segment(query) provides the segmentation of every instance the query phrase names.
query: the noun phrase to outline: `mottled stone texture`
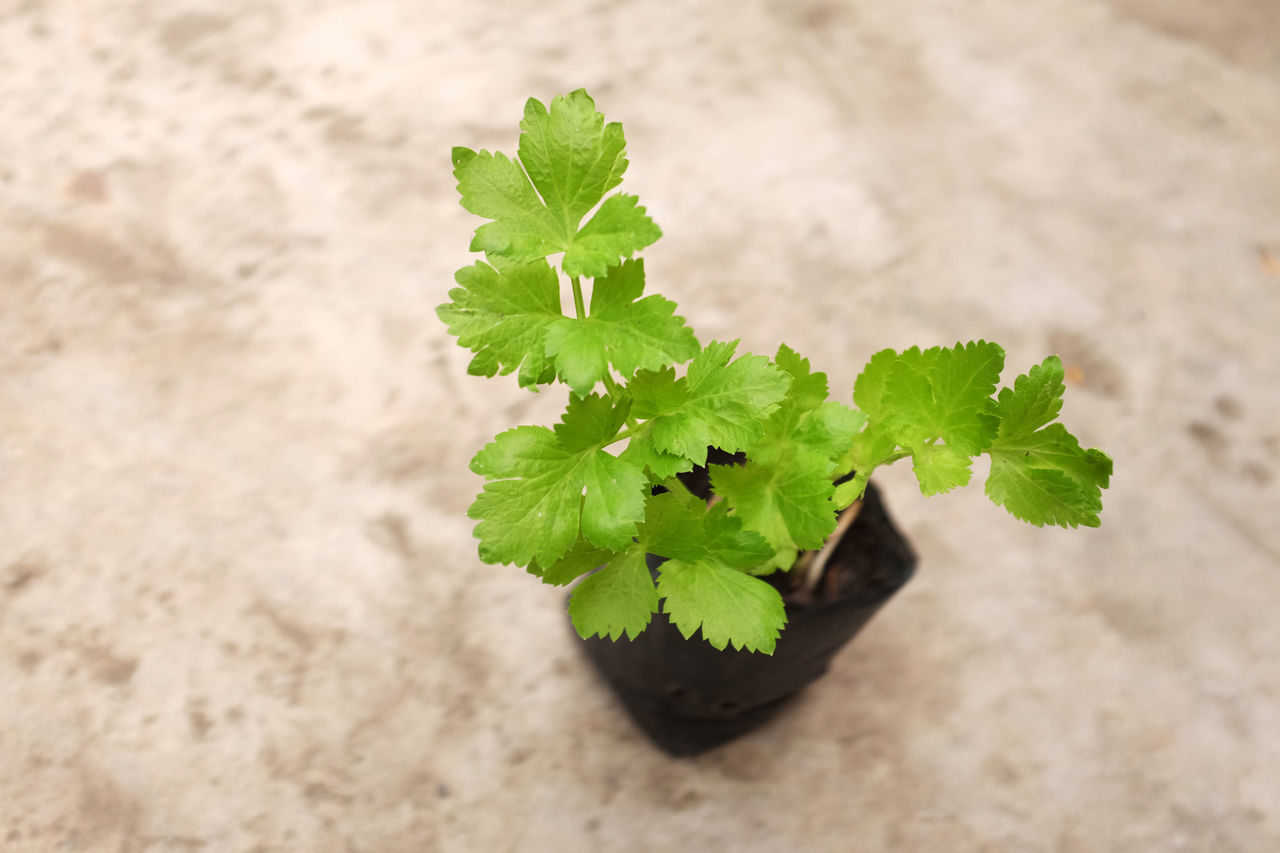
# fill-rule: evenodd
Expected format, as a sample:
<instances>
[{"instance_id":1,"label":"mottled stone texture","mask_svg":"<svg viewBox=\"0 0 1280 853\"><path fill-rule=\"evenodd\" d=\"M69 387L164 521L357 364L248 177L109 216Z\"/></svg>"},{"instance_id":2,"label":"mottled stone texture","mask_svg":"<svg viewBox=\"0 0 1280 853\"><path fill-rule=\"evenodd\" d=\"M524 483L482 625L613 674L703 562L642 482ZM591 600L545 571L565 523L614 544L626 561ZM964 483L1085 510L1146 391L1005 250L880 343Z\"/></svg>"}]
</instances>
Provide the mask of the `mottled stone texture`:
<instances>
[{"instance_id":1,"label":"mottled stone texture","mask_svg":"<svg viewBox=\"0 0 1280 853\"><path fill-rule=\"evenodd\" d=\"M7 851L997 851L1280 851L1280 392L1280 7L1271 0L1027 0L1020 2L537 3L314 0L174 2L0 1L0 849ZM986 336L1004 343L1019 370L1054 349L1071 370L1066 416L1083 440L1113 453L1117 471L1100 531L1045 531L1019 525L973 490L924 501L903 469L882 478L888 499L922 555L920 574L789 713L756 735L695 760L671 760L647 745L589 673L564 625L561 595L512 569L479 564L464 513L476 485L466 459L501 427L553 418L562 398L464 375L466 360L434 318L476 223L455 205L449 146L513 148L522 102L585 85L630 134L629 183L668 235L646 254L651 287L675 299L703 339L733 337L766 354L785 339L829 372L840 397L873 350Z\"/></svg>"}]
</instances>

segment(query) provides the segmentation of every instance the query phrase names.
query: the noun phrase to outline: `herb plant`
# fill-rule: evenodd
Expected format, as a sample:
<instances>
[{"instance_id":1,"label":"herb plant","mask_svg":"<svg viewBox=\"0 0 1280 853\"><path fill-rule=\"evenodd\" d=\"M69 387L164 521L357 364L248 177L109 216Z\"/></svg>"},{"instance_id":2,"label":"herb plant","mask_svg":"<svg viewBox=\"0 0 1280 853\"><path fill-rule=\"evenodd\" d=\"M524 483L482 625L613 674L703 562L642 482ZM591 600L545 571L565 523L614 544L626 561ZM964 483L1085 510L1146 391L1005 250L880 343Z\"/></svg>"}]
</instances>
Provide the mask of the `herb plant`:
<instances>
[{"instance_id":1,"label":"herb plant","mask_svg":"<svg viewBox=\"0 0 1280 853\"><path fill-rule=\"evenodd\" d=\"M1015 516L1036 525L1097 526L1113 462L1098 449L1085 449L1056 419L1064 389L1062 363L1052 355L996 394L1005 351L989 341L875 353L855 382L852 407L828 398L827 378L784 344L772 358L737 352L737 341L700 343L668 299L646 294L644 262L632 257L662 235L635 196L615 192L628 165L622 125L605 122L587 93L580 89L544 104L533 98L526 103L516 158L458 147L451 154L463 208L489 221L477 228L470 248L486 257L456 272L457 286L437 312L459 344L475 353L468 372L483 376L515 373L522 388L563 382L570 390L567 408L555 427L521 425L497 435L470 463L487 482L470 509L483 562L521 565L548 584L565 585L587 574L571 595L569 615L581 636L635 637L661 608L686 638L698 631L711 645L771 653L786 619L782 594L760 576L806 564L856 505L876 468L909 457L925 495L943 493L970 482L973 458L984 453L991 458L985 493ZM709 446L746 456L745 464L709 466L714 500L696 498L676 476L707 463ZM561 274L572 292L573 313L561 310ZM667 558L654 582L645 554Z\"/></svg>"}]
</instances>

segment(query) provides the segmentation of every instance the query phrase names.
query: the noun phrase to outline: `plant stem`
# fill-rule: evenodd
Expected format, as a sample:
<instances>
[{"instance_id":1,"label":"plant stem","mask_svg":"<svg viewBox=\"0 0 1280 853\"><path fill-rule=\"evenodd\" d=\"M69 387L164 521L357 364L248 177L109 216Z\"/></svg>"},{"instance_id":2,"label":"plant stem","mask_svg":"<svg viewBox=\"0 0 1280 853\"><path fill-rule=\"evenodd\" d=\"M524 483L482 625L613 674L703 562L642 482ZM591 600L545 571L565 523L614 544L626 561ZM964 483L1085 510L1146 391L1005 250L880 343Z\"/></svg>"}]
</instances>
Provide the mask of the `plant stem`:
<instances>
[{"instance_id":1,"label":"plant stem","mask_svg":"<svg viewBox=\"0 0 1280 853\"><path fill-rule=\"evenodd\" d=\"M882 465L890 464L911 455L911 450L903 449L893 453L881 460L872 467L878 467Z\"/></svg>"},{"instance_id":2,"label":"plant stem","mask_svg":"<svg viewBox=\"0 0 1280 853\"><path fill-rule=\"evenodd\" d=\"M624 389L614 380L610 373L606 371L603 377L603 382L607 392L616 405L621 400ZM613 440L616 441L633 433L639 428L639 421L628 412L625 418L627 429Z\"/></svg>"},{"instance_id":3,"label":"plant stem","mask_svg":"<svg viewBox=\"0 0 1280 853\"><path fill-rule=\"evenodd\" d=\"M572 288L576 317L580 320L588 319L580 280L579 276L571 276L570 281ZM615 404L621 399L622 389L606 370L603 379L606 391ZM628 428L614 438L611 444L628 436L638 428L638 421L629 414L624 418Z\"/></svg>"},{"instance_id":4,"label":"plant stem","mask_svg":"<svg viewBox=\"0 0 1280 853\"><path fill-rule=\"evenodd\" d=\"M827 564L832 554L845 533L857 517L861 510L863 503L861 497L843 511L839 517L836 528L817 555L807 566L804 587L805 591L812 595L815 591Z\"/></svg>"},{"instance_id":5,"label":"plant stem","mask_svg":"<svg viewBox=\"0 0 1280 853\"><path fill-rule=\"evenodd\" d=\"M901 459L911 456L911 451L908 449L900 449L886 456L870 465L867 474L869 480L871 474L880 466L891 464ZM838 480L843 479L854 472L850 470L837 475L834 479Z\"/></svg>"},{"instance_id":6,"label":"plant stem","mask_svg":"<svg viewBox=\"0 0 1280 853\"><path fill-rule=\"evenodd\" d=\"M570 279L573 295L577 319L581 320L585 320L587 316L580 280L578 276L571 276Z\"/></svg>"}]
</instances>

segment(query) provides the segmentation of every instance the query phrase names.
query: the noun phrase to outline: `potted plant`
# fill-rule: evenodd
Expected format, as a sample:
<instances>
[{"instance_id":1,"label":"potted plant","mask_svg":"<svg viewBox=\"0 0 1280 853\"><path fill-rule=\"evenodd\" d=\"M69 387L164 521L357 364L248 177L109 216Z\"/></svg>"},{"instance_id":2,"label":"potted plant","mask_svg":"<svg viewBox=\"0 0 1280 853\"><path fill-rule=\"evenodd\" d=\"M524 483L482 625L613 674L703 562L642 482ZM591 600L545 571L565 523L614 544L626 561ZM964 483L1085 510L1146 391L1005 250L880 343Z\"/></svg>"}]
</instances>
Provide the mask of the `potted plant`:
<instances>
[{"instance_id":1,"label":"potted plant","mask_svg":"<svg viewBox=\"0 0 1280 853\"><path fill-rule=\"evenodd\" d=\"M916 559L886 514L869 478L882 465L910 458L923 493L931 496L968 484L975 456L991 458L985 493L1015 516L1036 525L1097 526L1113 462L1100 450L1084 448L1056 419L1064 389L1062 363L1052 355L996 393L1005 352L989 341L875 353L855 381L851 406L828 398L827 378L787 345L770 358L737 352L737 341L700 343L667 298L645 294L644 262L633 257L662 234L634 196L615 193L627 166L622 125L606 122L584 90L541 102L531 98L525 106L517 157L456 147L451 156L463 208L489 221L477 228L470 249L486 256L456 273L457 286L437 314L473 357L468 372L483 376L514 373L525 389L562 382L569 390L565 412L556 426L521 425L497 435L470 463L487 482L470 509L483 562L521 566L547 584L572 585L568 614L594 663L650 737L673 754L697 752L756 726L826 669L831 657L910 576ZM571 314L561 309L561 275L572 294Z\"/></svg>"}]
</instances>

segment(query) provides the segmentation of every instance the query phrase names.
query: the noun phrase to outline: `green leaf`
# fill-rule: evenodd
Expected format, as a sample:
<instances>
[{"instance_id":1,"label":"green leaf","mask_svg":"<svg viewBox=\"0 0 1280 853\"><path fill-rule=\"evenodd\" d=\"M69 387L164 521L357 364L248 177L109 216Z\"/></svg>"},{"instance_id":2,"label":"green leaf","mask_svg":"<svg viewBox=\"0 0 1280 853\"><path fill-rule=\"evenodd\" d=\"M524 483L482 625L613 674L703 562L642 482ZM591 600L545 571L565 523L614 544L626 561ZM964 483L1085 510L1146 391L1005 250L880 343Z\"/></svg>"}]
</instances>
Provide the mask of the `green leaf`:
<instances>
[{"instance_id":1,"label":"green leaf","mask_svg":"<svg viewBox=\"0 0 1280 853\"><path fill-rule=\"evenodd\" d=\"M927 496L948 492L957 487L965 485L971 480L971 457L960 453L946 445L928 445L921 448L913 454L913 469L918 479L922 493Z\"/></svg>"},{"instance_id":2,"label":"green leaf","mask_svg":"<svg viewBox=\"0 0 1280 853\"><path fill-rule=\"evenodd\" d=\"M655 242L662 236L661 230L646 214L644 207L639 206L636 196L619 194L606 199L594 216L574 235L563 259L563 269L568 276L602 277L609 268L617 265L625 258Z\"/></svg>"},{"instance_id":3,"label":"green leaf","mask_svg":"<svg viewBox=\"0 0 1280 853\"><path fill-rule=\"evenodd\" d=\"M634 547L618 555L599 571L583 580L574 590L570 597L569 614L576 630L585 639L597 634L615 641L625 633L631 640L643 631L658 608L659 597L647 565L643 549Z\"/></svg>"},{"instance_id":4,"label":"green leaf","mask_svg":"<svg viewBox=\"0 0 1280 853\"><path fill-rule=\"evenodd\" d=\"M449 291L452 302L437 307L437 314L462 346L476 353L468 371L474 375L492 376L496 373L507 374L519 368L518 382L523 387L550 381L549 369L551 365L545 354L545 337L549 328L562 318L559 285L555 272L544 260L525 264L491 266L482 262L461 269L455 274L459 287Z\"/></svg>"},{"instance_id":5,"label":"green leaf","mask_svg":"<svg viewBox=\"0 0 1280 853\"><path fill-rule=\"evenodd\" d=\"M827 376L823 373L812 371L808 359L803 358L800 354L783 344L779 348L774 360L778 367L788 374L792 380L787 392L787 399L793 409L798 412L809 411L817 407L827 400L828 394Z\"/></svg>"},{"instance_id":6,"label":"green leaf","mask_svg":"<svg viewBox=\"0 0 1280 853\"><path fill-rule=\"evenodd\" d=\"M808 361L784 345L776 355L776 362L792 380L785 399L765 425L762 437L747 448L748 460L745 465L712 467L713 490L722 496L749 528L759 531L775 550L763 569L788 568L794 563L798 549L820 548L835 526L834 489L831 476L835 460L846 452L854 436L867 420L863 414L827 399L827 379L824 373L812 372Z\"/></svg>"},{"instance_id":7,"label":"green leaf","mask_svg":"<svg viewBox=\"0 0 1280 853\"><path fill-rule=\"evenodd\" d=\"M657 295L640 298L644 289L644 270L642 261L627 261L594 282L588 319L562 318L551 325L546 338L546 352L554 358L560 377L579 394L586 393L607 374L610 363L622 376L629 376L638 369L655 370L690 359L699 352L699 343L682 318L674 315L675 304Z\"/></svg>"},{"instance_id":8,"label":"green leaf","mask_svg":"<svg viewBox=\"0 0 1280 853\"><path fill-rule=\"evenodd\" d=\"M992 464L986 485L987 496L1018 518L1038 526L1049 524L1068 527L1100 525L1101 490L1109 485L1113 460L1100 450L1081 448L1077 439L1060 424L1050 423L1059 413L1064 386L1061 360L1051 357L1016 379L1013 388L1004 388L999 395L997 410L1000 420L996 439L988 449Z\"/></svg>"},{"instance_id":9,"label":"green leaf","mask_svg":"<svg viewBox=\"0 0 1280 853\"><path fill-rule=\"evenodd\" d=\"M480 522L474 531L480 540L480 555L486 562L525 565L534 560L545 567L559 560L581 535L598 547L619 551L628 547L642 517L648 481L642 469L601 449L611 441L625 414L625 407L612 407L607 399L594 396L571 400L566 415L554 431L538 426L521 426L501 434L474 458L471 469L489 480L468 513Z\"/></svg>"},{"instance_id":10,"label":"green leaf","mask_svg":"<svg viewBox=\"0 0 1280 853\"><path fill-rule=\"evenodd\" d=\"M971 456L981 452L994 437L999 422L992 412L995 403L992 399L1004 359L1004 351L997 345L979 341L948 348L935 347L922 352L914 347L901 354L889 374L881 398L886 428L897 437L899 443L915 450L927 441L940 439L958 453Z\"/></svg>"},{"instance_id":11,"label":"green leaf","mask_svg":"<svg viewBox=\"0 0 1280 853\"><path fill-rule=\"evenodd\" d=\"M654 480L660 481L690 470L694 467L695 463L681 456L656 450L647 436L647 429L642 426L640 435L632 437L619 457L633 465L650 471Z\"/></svg>"},{"instance_id":12,"label":"green leaf","mask_svg":"<svg viewBox=\"0 0 1280 853\"><path fill-rule=\"evenodd\" d=\"M833 501L836 511L843 510L863 495L871 475L878 466L888 461L897 452L897 441L884 428L882 423L873 421L851 439L849 449L838 465L838 470L852 472L854 477L836 486Z\"/></svg>"},{"instance_id":13,"label":"green leaf","mask_svg":"<svg viewBox=\"0 0 1280 853\"><path fill-rule=\"evenodd\" d=\"M577 578L607 563L614 555L613 551L597 547L586 541L580 539L563 557L544 569L535 561L530 563L529 572L541 578L545 584L561 586L567 585Z\"/></svg>"},{"instance_id":14,"label":"green leaf","mask_svg":"<svg viewBox=\"0 0 1280 853\"><path fill-rule=\"evenodd\" d=\"M705 460L707 446L716 446L728 452L743 450L764 433L763 422L777 408L790 383L786 374L769 364L767 357L745 355L731 362L737 342L712 342L691 361L685 378L676 379L673 371L639 372L629 387L634 395L636 416L650 419L641 440L651 441L655 450L681 456L698 464Z\"/></svg>"},{"instance_id":15,"label":"green leaf","mask_svg":"<svg viewBox=\"0 0 1280 853\"><path fill-rule=\"evenodd\" d=\"M855 381L853 399L859 409L867 415L869 421L864 429L854 435L845 454L838 463L839 470L853 472L855 477L837 486L834 500L839 510L845 508L862 495L873 471L897 451L899 441L886 426L884 421L887 409L884 403L885 389L899 357L893 349L885 349L872 356Z\"/></svg>"},{"instance_id":16,"label":"green leaf","mask_svg":"<svg viewBox=\"0 0 1280 853\"><path fill-rule=\"evenodd\" d=\"M821 454L829 460L836 460L846 453L854 439L868 422L867 416L862 412L848 407L836 401L827 401L811 412L797 427L796 438L799 443Z\"/></svg>"},{"instance_id":17,"label":"green leaf","mask_svg":"<svg viewBox=\"0 0 1280 853\"><path fill-rule=\"evenodd\" d=\"M625 157L625 140L622 125L616 122L607 124L584 89L553 98L550 109L532 97L526 102L518 151L519 157L549 210L560 212L563 231L572 232L581 220L607 192L620 184L628 163Z\"/></svg>"},{"instance_id":18,"label":"green leaf","mask_svg":"<svg viewBox=\"0 0 1280 853\"><path fill-rule=\"evenodd\" d=\"M634 399L633 414L638 418L651 419L659 415L676 411L688 401L688 394L685 378L676 378L676 371L671 366L660 370L646 370L638 372L627 386Z\"/></svg>"},{"instance_id":19,"label":"green leaf","mask_svg":"<svg viewBox=\"0 0 1280 853\"><path fill-rule=\"evenodd\" d=\"M639 531L638 540L649 552L665 557L692 560L702 559L707 553L707 506L685 489L660 493L649 498L646 506L645 519Z\"/></svg>"},{"instance_id":20,"label":"green leaf","mask_svg":"<svg viewBox=\"0 0 1280 853\"><path fill-rule=\"evenodd\" d=\"M716 649L723 650L729 645L752 652L773 653L777 638L786 623L785 609L780 593L768 583L737 570L707 561L692 563L672 560L662 565L657 592L664 599L663 610L687 640L700 628L703 637Z\"/></svg>"},{"instance_id":21,"label":"green leaf","mask_svg":"<svg viewBox=\"0 0 1280 853\"><path fill-rule=\"evenodd\" d=\"M690 363L687 375L689 405L711 412L720 412L717 418L731 423L730 429L737 428L732 424L734 416L762 420L770 414L785 395L790 383L788 377L769 363L767 357L747 355L732 360L738 341L714 342ZM735 449L723 445L724 450L731 452Z\"/></svg>"},{"instance_id":22,"label":"green leaf","mask_svg":"<svg viewBox=\"0 0 1280 853\"><path fill-rule=\"evenodd\" d=\"M625 461L602 451L595 451L582 462L583 497L581 531L587 539L600 546L617 550L624 546L633 534L634 524L642 519L644 490L649 483L643 472Z\"/></svg>"},{"instance_id":23,"label":"green leaf","mask_svg":"<svg viewBox=\"0 0 1280 853\"><path fill-rule=\"evenodd\" d=\"M645 287L644 261L626 261L611 271L606 277L595 280L590 303L589 321L606 329L609 360L622 376L629 376L639 369L656 370L692 359L701 349L692 330L687 327L683 318L674 314L676 304L656 294L641 298Z\"/></svg>"},{"instance_id":24,"label":"green leaf","mask_svg":"<svg viewBox=\"0 0 1280 853\"><path fill-rule=\"evenodd\" d=\"M586 395L608 374L609 366L605 330L598 325L570 318L563 318L549 327L546 337L546 352L554 361L556 373L578 395Z\"/></svg>"},{"instance_id":25,"label":"green leaf","mask_svg":"<svg viewBox=\"0 0 1280 853\"><path fill-rule=\"evenodd\" d=\"M770 465L752 461L740 466L711 466L714 493L722 495L747 528L757 531L770 543L774 552L763 569L789 568L795 561L797 549L819 549L835 527L835 508L831 502L834 492L832 480L827 474L829 463L824 456L810 453L791 453Z\"/></svg>"},{"instance_id":26,"label":"green leaf","mask_svg":"<svg viewBox=\"0 0 1280 853\"><path fill-rule=\"evenodd\" d=\"M1112 469L1111 458L1097 449L1084 450L1062 424L1052 424L1034 433L1001 439L988 450L992 461L985 491L993 501L1009 510L1015 517L1039 526L1050 524L1066 527L1100 526L1101 490L1108 485Z\"/></svg>"},{"instance_id":27,"label":"green leaf","mask_svg":"<svg viewBox=\"0 0 1280 853\"><path fill-rule=\"evenodd\" d=\"M683 488L650 497L638 540L649 552L668 558L690 562L710 560L729 567L744 570L754 569L773 552L769 545L756 531L744 529L742 519L730 515L724 502L710 507Z\"/></svg>"},{"instance_id":28,"label":"green leaf","mask_svg":"<svg viewBox=\"0 0 1280 853\"><path fill-rule=\"evenodd\" d=\"M615 195L604 200L604 194L618 185L627 165L623 129L616 122L606 125L585 90L554 98L549 108L532 98L526 104L517 160L485 151L454 148L452 157L463 208L493 221L478 227L470 249L519 261L531 261L564 251L563 268L568 275L596 277L659 238L662 234L633 196ZM597 212L580 228L583 217L599 203Z\"/></svg>"},{"instance_id":29,"label":"green leaf","mask_svg":"<svg viewBox=\"0 0 1280 853\"><path fill-rule=\"evenodd\" d=\"M855 381L854 401L858 408L866 413L873 419L878 419L884 416L883 396L889 377L898 359L898 355L893 349L885 349L874 354Z\"/></svg>"},{"instance_id":30,"label":"green leaf","mask_svg":"<svg viewBox=\"0 0 1280 853\"><path fill-rule=\"evenodd\" d=\"M657 596L644 561L645 552L671 558L662 572L674 571L674 607L689 636L703 623L705 636L722 649L726 639L754 650L766 645L770 652L777 630L768 635L767 626L786 616L761 607L741 591L744 583L737 578L754 580L742 572L770 556L771 548L756 532L743 529L742 520L730 516L723 504L710 508L685 490L657 494L649 498L636 542L604 569L579 584L571 600L570 611L577 629L584 637L596 633L616 639L625 631L630 637L642 630L657 606ZM741 622L726 618L721 609L740 607L740 599L766 615L761 624L751 612L740 616ZM729 595L713 602L716 593L705 582L708 578L729 590ZM781 597L764 583L766 603L781 608ZM692 594L687 594L682 578L696 582ZM758 599L763 593L749 585L744 588ZM715 580L719 571L729 575Z\"/></svg>"},{"instance_id":31,"label":"green leaf","mask_svg":"<svg viewBox=\"0 0 1280 853\"><path fill-rule=\"evenodd\" d=\"M850 440L848 449L839 462L839 470L855 470L859 472L868 472L894 454L898 447L897 441L884 426L882 421L871 420L866 426L854 435Z\"/></svg>"},{"instance_id":32,"label":"green leaf","mask_svg":"<svg viewBox=\"0 0 1280 853\"><path fill-rule=\"evenodd\" d=\"M850 505L855 501L862 497L869 481L869 473L863 470L859 470L854 477L839 484L835 488L832 502L837 510L842 510Z\"/></svg>"},{"instance_id":33,"label":"green leaf","mask_svg":"<svg viewBox=\"0 0 1280 853\"><path fill-rule=\"evenodd\" d=\"M1017 377L1013 387L1001 389L998 398L999 427L997 436L1004 437L1030 433L1055 420L1061 410L1062 396L1065 392L1064 378L1065 374L1061 361L1057 356L1049 356L1042 364L1033 366L1028 373Z\"/></svg>"},{"instance_id":34,"label":"green leaf","mask_svg":"<svg viewBox=\"0 0 1280 853\"><path fill-rule=\"evenodd\" d=\"M836 503L844 505L851 495L860 494L873 468L891 458L899 445L911 452L922 491L927 495L949 490L968 481L968 459L984 450L994 440L998 426L993 396L1005 355L1000 346L979 340L947 348L935 347L922 351L914 347L899 354L887 349L874 355L855 382L854 401L871 417L871 426L854 440L845 461L858 472L854 480L837 490Z\"/></svg>"},{"instance_id":35,"label":"green leaf","mask_svg":"<svg viewBox=\"0 0 1280 853\"><path fill-rule=\"evenodd\" d=\"M711 508L684 490L652 497L641 534L641 545L652 553L670 558L661 568L657 592L666 599L663 609L687 639L701 627L703 637L719 650L730 643L736 648L772 653L776 639L786 620L782 599L773 587L746 572L770 557L773 548L755 531L744 529L741 519L729 515L723 502Z\"/></svg>"},{"instance_id":36,"label":"green leaf","mask_svg":"<svg viewBox=\"0 0 1280 853\"><path fill-rule=\"evenodd\" d=\"M745 528L741 520L729 514L729 508L722 502L708 508L703 519L706 554L703 559L731 568L752 572L760 568L762 563L770 557L772 550L767 541L756 531Z\"/></svg>"},{"instance_id":37,"label":"green leaf","mask_svg":"<svg viewBox=\"0 0 1280 853\"><path fill-rule=\"evenodd\" d=\"M1038 526L1047 524L1073 528L1082 525L1095 528L1101 524L1098 515L1102 508L1100 497L1091 494L1061 471L1050 468L1039 468L1018 464L1010 457L993 454L991 471L986 484L986 493L993 502L1004 507L1016 518Z\"/></svg>"},{"instance_id":38,"label":"green leaf","mask_svg":"<svg viewBox=\"0 0 1280 853\"><path fill-rule=\"evenodd\" d=\"M452 158L462 206L471 213L494 221L480 226L476 231L469 249L520 261L536 260L565 249L571 234L543 203L519 163L501 154L458 147L453 149Z\"/></svg>"},{"instance_id":39,"label":"green leaf","mask_svg":"<svg viewBox=\"0 0 1280 853\"><path fill-rule=\"evenodd\" d=\"M607 396L595 394L583 398L571 400L559 424L554 427L554 432L567 450L576 451L598 448L610 444L625 421L631 403L625 399L616 403Z\"/></svg>"}]
</instances>

